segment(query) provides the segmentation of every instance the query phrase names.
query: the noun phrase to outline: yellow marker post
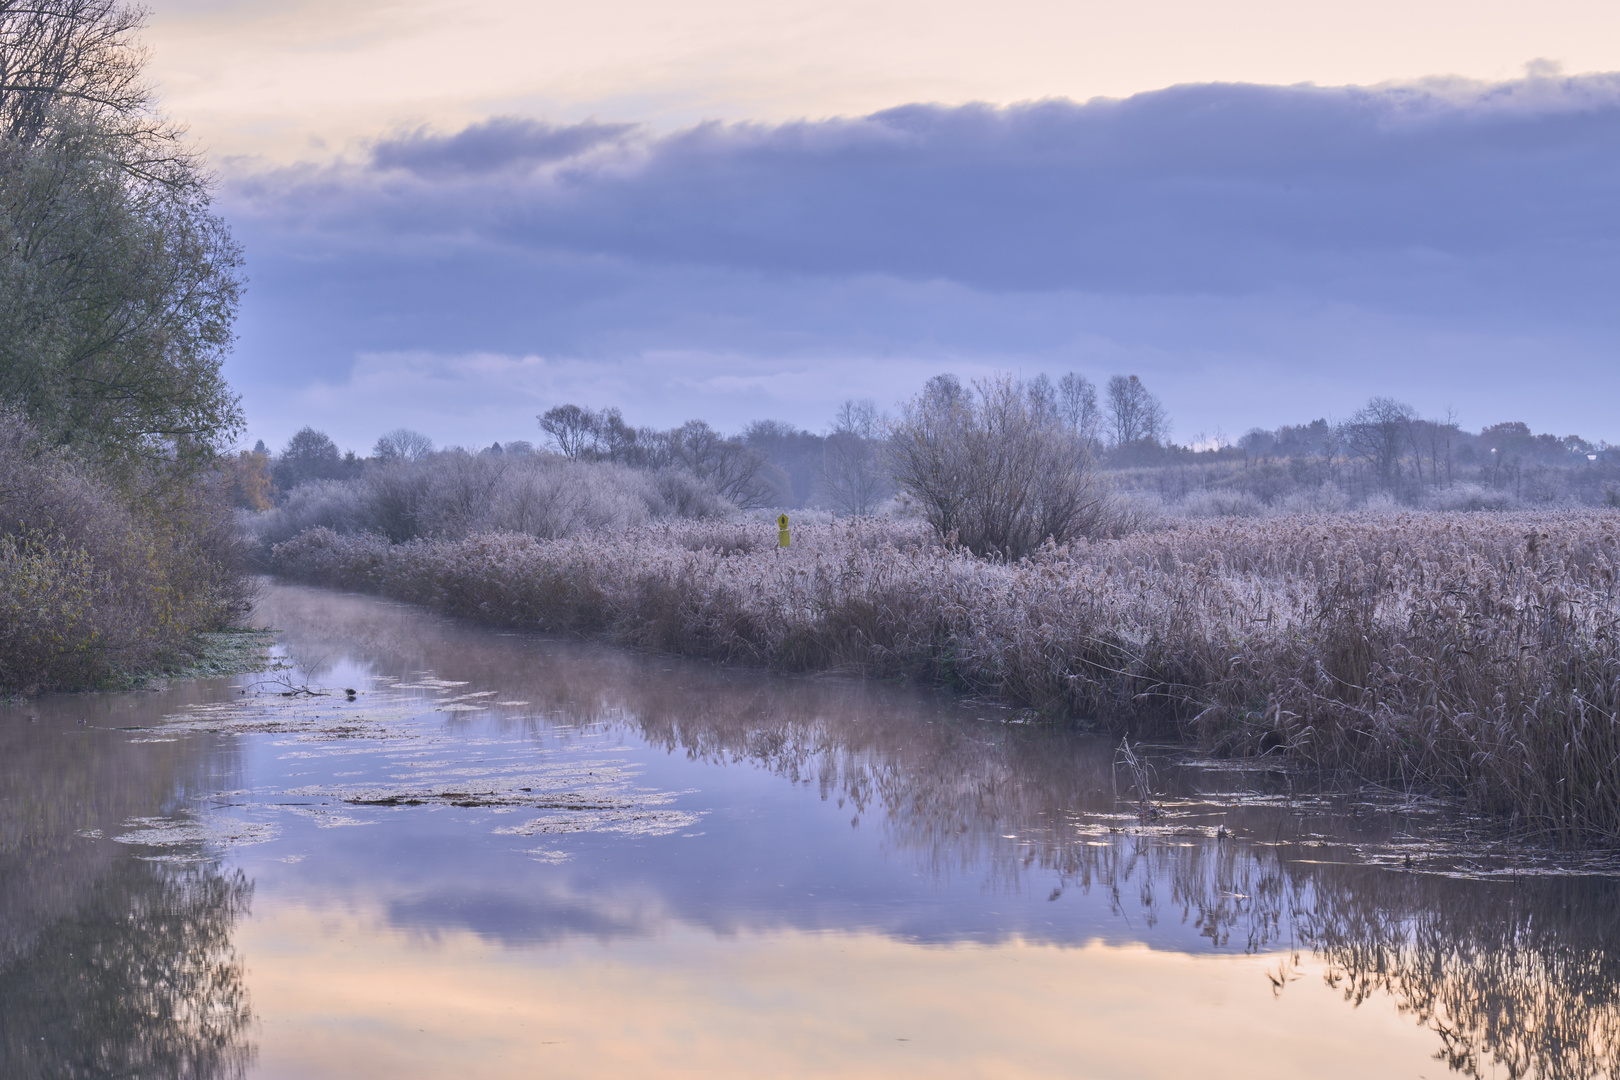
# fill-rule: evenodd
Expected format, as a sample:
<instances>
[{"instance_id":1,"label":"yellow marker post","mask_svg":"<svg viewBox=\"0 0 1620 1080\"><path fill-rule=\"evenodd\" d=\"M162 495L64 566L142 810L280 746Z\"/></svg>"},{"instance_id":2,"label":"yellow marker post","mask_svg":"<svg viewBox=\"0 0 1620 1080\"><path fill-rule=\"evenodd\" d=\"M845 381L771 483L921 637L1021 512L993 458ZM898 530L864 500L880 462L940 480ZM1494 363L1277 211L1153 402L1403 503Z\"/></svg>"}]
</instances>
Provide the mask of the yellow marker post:
<instances>
[{"instance_id":1,"label":"yellow marker post","mask_svg":"<svg viewBox=\"0 0 1620 1080\"><path fill-rule=\"evenodd\" d=\"M779 548L785 548L790 547L789 517L784 513L778 516L779 538Z\"/></svg>"}]
</instances>

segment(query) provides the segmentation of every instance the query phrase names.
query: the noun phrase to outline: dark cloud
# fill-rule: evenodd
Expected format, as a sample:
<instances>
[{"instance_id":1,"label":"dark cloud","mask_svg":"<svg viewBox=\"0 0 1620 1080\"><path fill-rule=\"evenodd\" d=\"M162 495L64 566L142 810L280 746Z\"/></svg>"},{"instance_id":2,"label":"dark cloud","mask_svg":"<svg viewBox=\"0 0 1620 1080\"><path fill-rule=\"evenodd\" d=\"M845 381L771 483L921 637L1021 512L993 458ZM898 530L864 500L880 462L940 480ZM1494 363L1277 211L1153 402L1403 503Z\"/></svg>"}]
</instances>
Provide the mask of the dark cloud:
<instances>
[{"instance_id":1,"label":"dark cloud","mask_svg":"<svg viewBox=\"0 0 1620 1080\"><path fill-rule=\"evenodd\" d=\"M516 118L495 118L448 136L421 130L378 141L372 147L372 165L379 170L402 169L430 179L486 174L517 167L532 167L572 158L603 145L620 142L635 129L635 125L588 122L565 127Z\"/></svg>"},{"instance_id":2,"label":"dark cloud","mask_svg":"<svg viewBox=\"0 0 1620 1080\"><path fill-rule=\"evenodd\" d=\"M1532 276L1561 282L1563 300L1598 299L1584 272L1614 259L1620 216L1612 179L1620 168L1620 80L1606 77L1535 79L1494 87L1438 85L1376 89L1224 85L1180 87L1119 101L1034 103L1006 108L911 105L862 118L768 126L711 124L661 137L596 122L564 127L498 118L447 136L418 133L376 144L369 175L350 175L344 192L293 183L275 193L290 205L335 199L352 229L366 220L398 237L444 232L486 242L628 259L819 275L878 274L959 281L977 288L1232 293L1297 283L1404 298L1415 279L1467 281L1489 288ZM401 169L414 181L371 191Z\"/></svg>"},{"instance_id":3,"label":"dark cloud","mask_svg":"<svg viewBox=\"0 0 1620 1080\"><path fill-rule=\"evenodd\" d=\"M867 357L872 373L901 357L908 381L919 364L1083 369L1102 376L1128 365L1159 378L1180 417L1232 429L1352 408L1365 392L1414 396L1425 409L1457 404L1489 423L1517 409L1549 428L1568 391L1555 377L1526 385L1529 370L1560 372L1585 388L1573 408L1620 390L1607 359L1620 349L1620 315L1612 297L1620 262L1620 76L1538 77L1492 85L1448 81L1378 88L1185 86L1111 102L1045 101L1009 107L910 105L865 117L781 124L707 124L664 135L625 125L552 126L498 118L449 136L419 133L378 144L369 163L238 177L227 196L255 277L242 346L250 358L271 339L305 371L347 371L357 354L403 350L546 355L647 370L647 392L684 415L705 415L703 389L681 389L671 356L746 356L760 377L818 356ZM1318 401L1328 367L1347 401ZM1263 397L1220 390L1265 375ZM1568 427L1615 438L1589 412Z\"/></svg>"}]
</instances>

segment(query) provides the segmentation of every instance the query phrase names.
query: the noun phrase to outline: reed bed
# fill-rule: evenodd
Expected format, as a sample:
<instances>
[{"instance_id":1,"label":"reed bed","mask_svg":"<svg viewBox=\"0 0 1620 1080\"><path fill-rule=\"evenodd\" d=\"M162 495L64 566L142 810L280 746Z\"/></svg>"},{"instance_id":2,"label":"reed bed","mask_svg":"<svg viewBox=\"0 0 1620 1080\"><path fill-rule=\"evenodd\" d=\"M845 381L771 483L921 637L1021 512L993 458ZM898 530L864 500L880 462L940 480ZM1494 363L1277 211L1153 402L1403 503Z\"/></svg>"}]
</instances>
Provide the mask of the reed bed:
<instances>
[{"instance_id":1,"label":"reed bed","mask_svg":"<svg viewBox=\"0 0 1620 1080\"><path fill-rule=\"evenodd\" d=\"M672 652L794 671L832 670L931 681L1133 735L1188 738L1212 753L1277 754L1309 768L1417 789L1451 791L1517 829L1569 844L1620 844L1620 514L1600 509L1508 514L1390 513L1209 520L1118 539L1048 547L1017 564L993 563L939 543L918 525L863 519L798 529L791 548L779 551L770 525L690 522L555 540L508 534L390 544L383 538L313 529L273 548L272 568L286 577L388 595L487 623L575 633Z\"/></svg>"}]
</instances>

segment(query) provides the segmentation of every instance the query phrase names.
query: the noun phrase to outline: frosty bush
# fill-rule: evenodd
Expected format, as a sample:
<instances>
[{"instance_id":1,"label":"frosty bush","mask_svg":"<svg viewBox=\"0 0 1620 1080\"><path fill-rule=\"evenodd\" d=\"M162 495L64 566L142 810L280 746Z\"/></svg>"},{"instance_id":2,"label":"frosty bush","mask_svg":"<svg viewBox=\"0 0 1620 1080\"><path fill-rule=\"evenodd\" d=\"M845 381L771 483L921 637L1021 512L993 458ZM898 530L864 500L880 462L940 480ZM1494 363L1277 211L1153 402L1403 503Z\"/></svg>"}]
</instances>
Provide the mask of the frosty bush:
<instances>
[{"instance_id":1,"label":"frosty bush","mask_svg":"<svg viewBox=\"0 0 1620 1080\"><path fill-rule=\"evenodd\" d=\"M951 375L932 378L922 394L908 404L890 434L891 465L897 485L918 501L926 519L942 538L951 538L976 554L1017 560L1049 540L1059 543L1104 531L1109 509L1084 438L1019 381L1004 375L965 388Z\"/></svg>"},{"instance_id":2,"label":"frosty bush","mask_svg":"<svg viewBox=\"0 0 1620 1080\"><path fill-rule=\"evenodd\" d=\"M494 530L541 538L566 537L589 531L630 529L662 518L708 518L731 513L732 507L706 482L677 467L647 472L611 462L569 460L548 455L474 454L454 449L411 460L401 457L370 465L360 477L344 481L313 481L294 488L281 506L249 519L249 527L265 550L312 528L326 528L337 534L374 533L397 543L418 538L457 539Z\"/></svg>"},{"instance_id":3,"label":"frosty bush","mask_svg":"<svg viewBox=\"0 0 1620 1080\"><path fill-rule=\"evenodd\" d=\"M0 690L27 691L92 687L184 656L198 631L220 627L246 610L251 588L241 575L237 534L222 494L200 483L184 487L165 485L160 495L137 501L117 491L82 465L40 445L33 429L19 418L0 413Z\"/></svg>"}]
</instances>

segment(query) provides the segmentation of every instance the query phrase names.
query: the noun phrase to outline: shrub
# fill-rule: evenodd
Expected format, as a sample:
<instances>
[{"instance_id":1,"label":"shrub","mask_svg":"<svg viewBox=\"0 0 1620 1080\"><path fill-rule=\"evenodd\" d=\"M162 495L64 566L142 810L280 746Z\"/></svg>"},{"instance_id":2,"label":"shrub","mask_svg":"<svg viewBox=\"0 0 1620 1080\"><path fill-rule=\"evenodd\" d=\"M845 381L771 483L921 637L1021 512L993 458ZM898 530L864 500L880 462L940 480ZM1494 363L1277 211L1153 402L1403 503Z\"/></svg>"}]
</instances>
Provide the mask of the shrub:
<instances>
[{"instance_id":1,"label":"shrub","mask_svg":"<svg viewBox=\"0 0 1620 1080\"><path fill-rule=\"evenodd\" d=\"M455 449L410 460L402 457L371 465L355 480L316 480L293 488L281 506L248 519L248 527L265 554L273 546L315 527L341 534L375 533L397 543L419 538L458 539L490 531L517 533L540 538L564 537L595 530L626 530L663 518L703 518L721 516L734 509L708 483L677 467L647 472L609 462L564 459L548 455L477 454Z\"/></svg>"},{"instance_id":2,"label":"shrub","mask_svg":"<svg viewBox=\"0 0 1620 1080\"><path fill-rule=\"evenodd\" d=\"M999 376L965 389L951 376L932 379L923 393L906 406L890 437L892 468L896 483L919 502L925 517L941 537L953 539L977 555L1021 559L1049 540L1059 543L1099 533L1106 527L1108 506L1083 438L1010 376Z\"/></svg>"},{"instance_id":3,"label":"shrub","mask_svg":"<svg viewBox=\"0 0 1620 1080\"><path fill-rule=\"evenodd\" d=\"M79 464L40 446L31 428L15 416L0 416L0 690L68 689L100 685L184 657L200 631L225 625L245 611L251 599L251 585L242 575L240 541L226 501L224 485L153 486L140 501L121 495Z\"/></svg>"}]
</instances>

